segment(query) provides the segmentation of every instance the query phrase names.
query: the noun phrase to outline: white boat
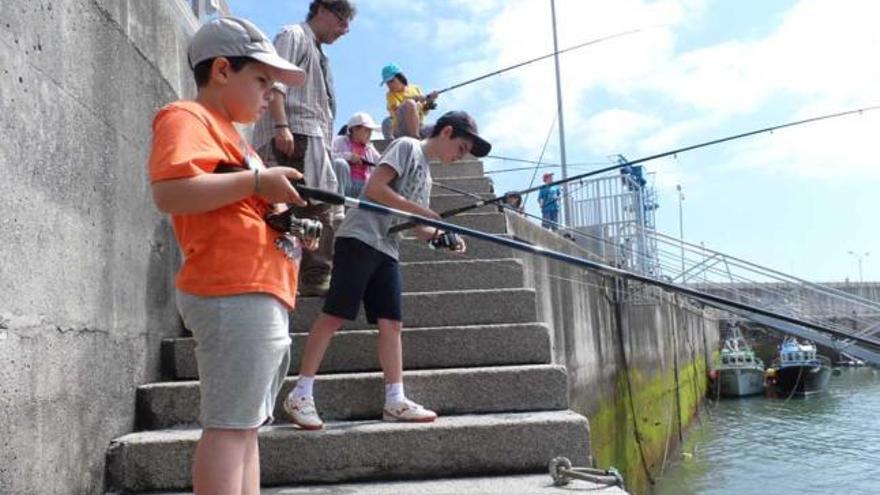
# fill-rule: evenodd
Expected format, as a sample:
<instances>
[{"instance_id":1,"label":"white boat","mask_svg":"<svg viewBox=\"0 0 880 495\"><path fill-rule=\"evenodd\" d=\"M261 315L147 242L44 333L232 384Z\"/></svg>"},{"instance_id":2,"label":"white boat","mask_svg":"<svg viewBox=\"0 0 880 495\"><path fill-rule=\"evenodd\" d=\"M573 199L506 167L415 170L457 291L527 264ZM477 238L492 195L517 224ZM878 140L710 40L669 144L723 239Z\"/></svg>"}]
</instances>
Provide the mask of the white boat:
<instances>
[{"instance_id":1,"label":"white boat","mask_svg":"<svg viewBox=\"0 0 880 495\"><path fill-rule=\"evenodd\" d=\"M720 387L720 395L726 397L739 397L760 394L764 392L764 362L758 358L742 336L738 326L734 325L730 330L730 334L723 344L718 361L715 367L718 383Z\"/></svg>"}]
</instances>

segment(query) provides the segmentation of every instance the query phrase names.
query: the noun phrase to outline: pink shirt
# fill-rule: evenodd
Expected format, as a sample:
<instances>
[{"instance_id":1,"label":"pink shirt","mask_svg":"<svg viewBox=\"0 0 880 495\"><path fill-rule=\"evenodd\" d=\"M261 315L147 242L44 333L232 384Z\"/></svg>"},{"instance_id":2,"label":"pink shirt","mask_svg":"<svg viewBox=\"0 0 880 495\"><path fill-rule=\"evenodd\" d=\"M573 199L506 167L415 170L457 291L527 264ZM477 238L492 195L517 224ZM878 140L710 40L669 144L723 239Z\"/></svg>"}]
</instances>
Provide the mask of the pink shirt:
<instances>
[{"instance_id":1,"label":"pink shirt","mask_svg":"<svg viewBox=\"0 0 880 495\"><path fill-rule=\"evenodd\" d=\"M351 163L351 159L356 156L377 166L381 156L371 143L364 145L351 140L348 136L336 136L332 143L332 154L334 158L342 158ZM352 180L366 182L371 172L369 167L363 163L356 165L350 165Z\"/></svg>"}]
</instances>

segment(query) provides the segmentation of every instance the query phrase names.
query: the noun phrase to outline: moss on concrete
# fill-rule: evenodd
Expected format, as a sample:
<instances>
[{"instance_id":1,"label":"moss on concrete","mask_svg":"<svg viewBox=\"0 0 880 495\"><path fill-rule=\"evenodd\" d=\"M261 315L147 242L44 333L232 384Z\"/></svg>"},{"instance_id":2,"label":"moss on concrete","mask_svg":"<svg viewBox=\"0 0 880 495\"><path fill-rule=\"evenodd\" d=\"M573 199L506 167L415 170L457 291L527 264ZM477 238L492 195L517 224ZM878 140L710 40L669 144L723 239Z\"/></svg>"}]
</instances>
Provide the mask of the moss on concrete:
<instances>
[{"instance_id":1,"label":"moss on concrete","mask_svg":"<svg viewBox=\"0 0 880 495\"><path fill-rule=\"evenodd\" d=\"M708 384L706 361L703 357L694 361L686 361L678 370L678 387L675 382L675 374L671 368L650 376L639 370L630 370L630 380L633 394L632 409L629 401L626 375L621 371L616 378L616 393L602 399L595 413L589 415L591 430L593 454L597 467L605 468L613 466L622 472L628 489L632 494L647 493L651 478L658 474L665 460L675 452L679 438L679 422L675 419L676 409L675 395L677 390L681 408L680 415L682 428L686 429L695 415L698 406L705 396ZM649 477L643 464L642 455L650 473ZM641 440L641 454L637 435ZM632 411L635 410L635 426Z\"/></svg>"}]
</instances>

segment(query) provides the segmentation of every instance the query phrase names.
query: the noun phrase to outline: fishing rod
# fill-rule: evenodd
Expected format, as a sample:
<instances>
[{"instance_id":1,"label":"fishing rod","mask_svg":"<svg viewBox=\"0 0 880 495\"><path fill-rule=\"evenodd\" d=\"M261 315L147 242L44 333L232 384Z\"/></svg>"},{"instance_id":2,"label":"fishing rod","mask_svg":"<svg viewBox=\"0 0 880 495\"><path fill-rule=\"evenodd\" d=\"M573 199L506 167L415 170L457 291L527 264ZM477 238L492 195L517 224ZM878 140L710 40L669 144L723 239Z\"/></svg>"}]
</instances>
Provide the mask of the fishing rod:
<instances>
[{"instance_id":1,"label":"fishing rod","mask_svg":"<svg viewBox=\"0 0 880 495\"><path fill-rule=\"evenodd\" d=\"M434 93L439 96L439 95L471 84L503 73L542 60L591 45L596 44L616 38L630 35L650 29L656 28L662 26L658 25L634 29L617 33L592 40L557 51L504 68L495 71L445 88Z\"/></svg>"},{"instance_id":2,"label":"fishing rod","mask_svg":"<svg viewBox=\"0 0 880 495\"><path fill-rule=\"evenodd\" d=\"M560 167L562 164L557 163L534 160L497 155L488 155L483 159L492 159L502 161L507 161L521 163L544 165L549 166ZM608 162L602 161L603 162L596 161L594 162L584 162L568 163L567 166L579 166L600 165ZM532 169L532 167L528 167L528 169Z\"/></svg>"},{"instance_id":3,"label":"fishing rod","mask_svg":"<svg viewBox=\"0 0 880 495\"><path fill-rule=\"evenodd\" d=\"M561 164L537 164L536 162L535 166L510 168L506 169L490 170L484 172L486 175L508 173L539 169L551 169L560 168ZM570 168L584 168L608 162L594 162L596 163L584 164L566 164Z\"/></svg>"},{"instance_id":4,"label":"fishing rod","mask_svg":"<svg viewBox=\"0 0 880 495\"><path fill-rule=\"evenodd\" d=\"M372 202L298 184L292 184L303 199L312 199L334 205L343 205L349 208L355 208L385 216L392 216L406 219L414 224L428 226L504 246L523 252L551 259L606 275L616 276L624 279L656 286L672 292L683 294L698 300L719 304L819 331L839 338L851 340L874 349L880 349L880 340L853 335L819 324L805 321L722 297L641 275L618 268L520 241L491 234L479 230L425 217Z\"/></svg>"},{"instance_id":5,"label":"fishing rod","mask_svg":"<svg viewBox=\"0 0 880 495\"><path fill-rule=\"evenodd\" d=\"M675 155L685 152L747 137L814 122L855 114L859 114L880 109L880 105L875 105L852 110L818 116L746 132L672 150L630 161L627 161L542 185L516 192L517 194L522 195L538 190L544 187L555 186L631 166L641 163ZM441 218L446 218L490 204L504 201L511 192L501 196L476 202L472 204L451 209L440 213ZM389 234L410 228L414 225L408 221L390 229Z\"/></svg>"}]
</instances>

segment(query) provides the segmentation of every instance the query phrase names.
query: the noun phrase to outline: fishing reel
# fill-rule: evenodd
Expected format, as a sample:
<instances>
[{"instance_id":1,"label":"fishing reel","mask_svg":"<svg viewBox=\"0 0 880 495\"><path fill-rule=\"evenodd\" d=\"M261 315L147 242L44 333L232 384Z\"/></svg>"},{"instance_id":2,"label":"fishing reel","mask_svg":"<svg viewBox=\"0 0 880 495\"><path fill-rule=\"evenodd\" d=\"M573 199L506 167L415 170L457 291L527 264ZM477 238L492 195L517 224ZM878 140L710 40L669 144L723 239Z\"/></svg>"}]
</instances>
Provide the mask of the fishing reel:
<instances>
[{"instance_id":1,"label":"fishing reel","mask_svg":"<svg viewBox=\"0 0 880 495\"><path fill-rule=\"evenodd\" d=\"M442 234L436 235L428 242L431 248L436 249L445 249L453 251L458 251L463 247L464 241L457 233L451 232L445 232Z\"/></svg>"},{"instance_id":2,"label":"fishing reel","mask_svg":"<svg viewBox=\"0 0 880 495\"><path fill-rule=\"evenodd\" d=\"M270 212L266 215L265 220L270 227L277 231L290 234L299 239L305 244L310 244L320 239L323 229L323 224L319 221L306 218L299 218L294 215L292 207L282 212Z\"/></svg>"},{"instance_id":3,"label":"fishing reel","mask_svg":"<svg viewBox=\"0 0 880 495\"><path fill-rule=\"evenodd\" d=\"M433 93L426 97L424 104L425 109L430 111L436 109L437 105L436 101L437 95L433 95Z\"/></svg>"}]
</instances>

